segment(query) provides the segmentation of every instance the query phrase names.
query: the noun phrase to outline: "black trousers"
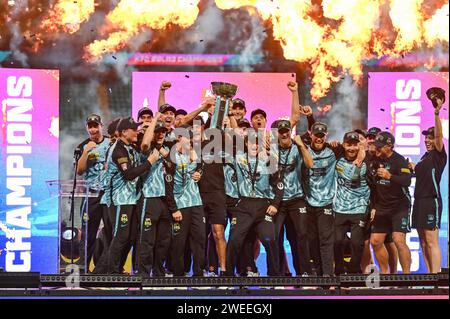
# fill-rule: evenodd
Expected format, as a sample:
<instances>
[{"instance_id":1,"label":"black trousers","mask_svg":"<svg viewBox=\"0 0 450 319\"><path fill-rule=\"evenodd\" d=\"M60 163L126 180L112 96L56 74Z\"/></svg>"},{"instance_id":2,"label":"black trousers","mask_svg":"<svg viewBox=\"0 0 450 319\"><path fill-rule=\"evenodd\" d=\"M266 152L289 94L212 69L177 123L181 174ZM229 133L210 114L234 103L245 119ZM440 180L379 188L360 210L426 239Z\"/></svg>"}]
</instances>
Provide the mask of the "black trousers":
<instances>
[{"instance_id":1,"label":"black trousers","mask_svg":"<svg viewBox=\"0 0 450 319\"><path fill-rule=\"evenodd\" d=\"M142 276L149 276L151 272L156 276L165 276L164 264L169 250L171 239L171 225L172 217L169 211L166 200L162 197L156 198L144 198L142 208L140 215L140 231L138 243L138 273Z\"/></svg>"},{"instance_id":2,"label":"black trousers","mask_svg":"<svg viewBox=\"0 0 450 319\"><path fill-rule=\"evenodd\" d=\"M121 274L123 266L123 256L129 251L131 238L132 223L132 219L135 212L135 205L122 205L118 206L112 205L109 210L111 219L113 222L113 238L109 247L108 266L108 273L113 274Z\"/></svg>"},{"instance_id":3,"label":"black trousers","mask_svg":"<svg viewBox=\"0 0 450 319\"><path fill-rule=\"evenodd\" d=\"M280 263L285 260L283 247L284 241L284 234L282 230L286 226L287 237L290 244L293 258L293 264L298 266L298 270L296 267L296 274L299 275L306 273L311 274L311 268L307 228L308 230L308 218L306 208L306 204L304 200L300 198L290 200L282 201L277 214L275 216L275 223L276 235L278 240L278 244ZM293 226L293 228L286 225L290 222L289 226Z\"/></svg>"},{"instance_id":4,"label":"black trousers","mask_svg":"<svg viewBox=\"0 0 450 319\"><path fill-rule=\"evenodd\" d=\"M205 219L202 205L192 207L180 209L182 216L182 221L173 223L171 251L170 253L171 263L171 267L173 270L174 276L183 276L185 268L185 252L187 241L188 243L193 255L193 276L203 276L203 271L205 267L205 243L206 239L205 228Z\"/></svg>"},{"instance_id":5,"label":"black trousers","mask_svg":"<svg viewBox=\"0 0 450 319\"><path fill-rule=\"evenodd\" d=\"M82 229L85 230L87 226L87 231L83 231L83 240L87 240L86 257L86 272L88 272L90 263L94 253L98 230L103 216L103 210L106 205L100 204L101 196L100 194L98 197L89 197L86 202L84 198L81 208L81 212ZM85 236L87 233L87 239Z\"/></svg>"},{"instance_id":6,"label":"black trousers","mask_svg":"<svg viewBox=\"0 0 450 319\"><path fill-rule=\"evenodd\" d=\"M277 276L279 273L279 263L277 251L277 244L275 236L275 226L273 222L273 217L265 214L270 203L265 199L260 199L242 198L238 206L238 210L233 217L231 226L229 239L227 247L227 274L233 274L237 265L237 259L241 252L244 243L250 230L254 229L259 239L263 245L266 251L266 258L268 273L269 276Z\"/></svg>"},{"instance_id":7,"label":"black trousers","mask_svg":"<svg viewBox=\"0 0 450 319\"><path fill-rule=\"evenodd\" d=\"M137 272L137 245L139 230L139 218L141 210L142 210L143 198L141 197L136 206L135 204L131 220L130 231L130 239L125 250L123 252L121 259L121 269L124 269L125 263L131 250L131 273Z\"/></svg>"},{"instance_id":8,"label":"black trousers","mask_svg":"<svg viewBox=\"0 0 450 319\"><path fill-rule=\"evenodd\" d=\"M308 228L308 240L310 247L310 254L313 261L314 268L317 275L328 275L330 276L334 274L334 269L333 265L334 261L334 218L331 204L324 207L313 207L307 204Z\"/></svg>"},{"instance_id":9,"label":"black trousers","mask_svg":"<svg viewBox=\"0 0 450 319\"><path fill-rule=\"evenodd\" d=\"M367 218L365 214L347 214L335 213L335 270L336 276L345 272L344 261L344 246L347 240L346 232L351 231L350 243L351 249L351 259L347 271L353 274L362 274L361 265L361 261L364 245L364 234L365 222Z\"/></svg>"},{"instance_id":10,"label":"black trousers","mask_svg":"<svg viewBox=\"0 0 450 319\"><path fill-rule=\"evenodd\" d=\"M255 273L258 271L255 261L254 256L254 246L257 236L254 229L250 229L250 230L245 239L240 254L237 258L237 273L242 276L246 276L247 272L251 271ZM233 216L236 216L236 213L239 211L238 206L240 199L233 198L228 195L226 201L227 208L226 212L231 226L233 223Z\"/></svg>"},{"instance_id":11,"label":"black trousers","mask_svg":"<svg viewBox=\"0 0 450 319\"><path fill-rule=\"evenodd\" d=\"M94 267L93 273L98 274L106 274L108 271L108 253L110 245L112 240L113 234L113 223L110 217L109 208L105 205L103 205L103 218L102 216L103 224L103 228L100 237L102 249L99 258L96 260L94 260L95 264L95 269ZM95 248L98 249L98 247Z\"/></svg>"}]
</instances>

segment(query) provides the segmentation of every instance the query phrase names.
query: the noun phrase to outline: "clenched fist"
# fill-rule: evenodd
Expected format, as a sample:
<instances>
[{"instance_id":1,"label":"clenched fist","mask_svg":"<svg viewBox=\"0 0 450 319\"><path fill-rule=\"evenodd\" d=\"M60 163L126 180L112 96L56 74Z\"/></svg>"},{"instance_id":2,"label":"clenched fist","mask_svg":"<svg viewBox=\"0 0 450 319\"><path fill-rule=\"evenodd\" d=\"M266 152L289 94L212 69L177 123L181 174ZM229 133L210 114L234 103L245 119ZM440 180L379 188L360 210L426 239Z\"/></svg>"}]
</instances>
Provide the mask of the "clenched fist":
<instances>
[{"instance_id":1,"label":"clenched fist","mask_svg":"<svg viewBox=\"0 0 450 319\"><path fill-rule=\"evenodd\" d=\"M164 91L170 88L171 87L171 83L168 81L162 81L160 88L160 90Z\"/></svg>"},{"instance_id":2,"label":"clenched fist","mask_svg":"<svg viewBox=\"0 0 450 319\"><path fill-rule=\"evenodd\" d=\"M287 85L289 90L292 92L296 92L298 89L298 84L296 82L290 81Z\"/></svg>"}]
</instances>

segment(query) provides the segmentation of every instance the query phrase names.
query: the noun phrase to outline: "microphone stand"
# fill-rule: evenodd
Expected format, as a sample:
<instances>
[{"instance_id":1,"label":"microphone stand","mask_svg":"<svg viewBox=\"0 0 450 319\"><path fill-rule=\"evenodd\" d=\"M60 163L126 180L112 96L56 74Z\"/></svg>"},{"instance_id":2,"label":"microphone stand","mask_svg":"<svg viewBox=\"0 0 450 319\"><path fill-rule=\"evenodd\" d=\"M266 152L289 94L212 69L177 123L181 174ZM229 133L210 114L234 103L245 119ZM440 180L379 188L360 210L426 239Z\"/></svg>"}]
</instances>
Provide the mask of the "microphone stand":
<instances>
[{"instance_id":1,"label":"microphone stand","mask_svg":"<svg viewBox=\"0 0 450 319\"><path fill-rule=\"evenodd\" d=\"M71 264L73 264L74 249L74 202L75 192L77 180L77 175L78 161L82 154L82 153L81 149L77 148L76 147L74 154L74 173L73 186L71 196L71 204L69 220L71 220L71 230L72 234L71 239Z\"/></svg>"}]
</instances>

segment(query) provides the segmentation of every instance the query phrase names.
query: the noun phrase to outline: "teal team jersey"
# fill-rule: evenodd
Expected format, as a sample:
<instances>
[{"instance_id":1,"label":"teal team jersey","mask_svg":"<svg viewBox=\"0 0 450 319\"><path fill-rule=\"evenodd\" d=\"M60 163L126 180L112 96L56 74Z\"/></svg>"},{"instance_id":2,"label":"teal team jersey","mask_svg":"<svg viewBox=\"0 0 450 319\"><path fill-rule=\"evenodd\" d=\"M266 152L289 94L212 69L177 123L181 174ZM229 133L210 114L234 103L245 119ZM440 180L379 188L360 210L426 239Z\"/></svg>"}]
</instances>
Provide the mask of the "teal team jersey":
<instances>
[{"instance_id":1,"label":"teal team jersey","mask_svg":"<svg viewBox=\"0 0 450 319\"><path fill-rule=\"evenodd\" d=\"M270 181L270 175L266 160L257 159L256 157L248 157L246 152L238 152L236 155L234 166L235 164L237 175L237 180L240 196L245 197L257 198L272 199L275 197ZM253 179L255 183L251 183ZM256 171L254 170L256 165Z\"/></svg>"},{"instance_id":2,"label":"teal team jersey","mask_svg":"<svg viewBox=\"0 0 450 319\"><path fill-rule=\"evenodd\" d=\"M177 152L175 156L176 156L176 162L174 163L175 167L175 171L173 179L174 187L173 193L177 208L179 209L197 206L202 206L202 201L200 196L198 184L193 180L191 176L195 171L197 167L197 163L193 162L190 162L189 154L181 154Z\"/></svg>"},{"instance_id":3,"label":"teal team jersey","mask_svg":"<svg viewBox=\"0 0 450 319\"><path fill-rule=\"evenodd\" d=\"M280 171L283 178L284 190L283 196L283 200L287 200L304 197L304 193L301 182L301 177L302 173L301 170L303 159L296 144L293 143L289 148L284 149L277 146L273 149L274 154L276 154L278 159L278 168Z\"/></svg>"},{"instance_id":4,"label":"teal team jersey","mask_svg":"<svg viewBox=\"0 0 450 319\"><path fill-rule=\"evenodd\" d=\"M164 160L161 154L158 160L151 166L150 171L146 174L144 176L142 191L143 196L147 198L156 197L162 197L166 195L165 186L165 177ZM166 151L169 151L169 148L163 146Z\"/></svg>"},{"instance_id":5,"label":"teal team jersey","mask_svg":"<svg viewBox=\"0 0 450 319\"><path fill-rule=\"evenodd\" d=\"M108 208L111 204L111 195L110 191L106 191L106 190L110 190L110 186L111 180L110 170L108 168L108 161L115 147L116 143L116 142L112 144L111 143L107 151L106 156L106 160L103 174L102 183L102 189L105 190L105 191L100 201L100 203L108 206Z\"/></svg>"},{"instance_id":6,"label":"teal team jersey","mask_svg":"<svg viewBox=\"0 0 450 319\"><path fill-rule=\"evenodd\" d=\"M88 154L87 164L87 168L84 174L84 179L87 183L89 188L97 190L103 190L103 181L105 169L106 158L106 154L110 144L110 139L105 137L104 137L102 142L97 144L95 148L91 150ZM82 147L83 151L87 144L86 142Z\"/></svg>"},{"instance_id":7,"label":"teal team jersey","mask_svg":"<svg viewBox=\"0 0 450 319\"><path fill-rule=\"evenodd\" d=\"M336 212L346 214L363 214L367 212L367 208L369 204L370 192L366 177L367 171L366 163L363 163L362 167L360 168L354 165L352 161L349 161L344 158L340 158L336 164L336 180L337 184L336 195L333 204L333 210Z\"/></svg>"},{"instance_id":8,"label":"teal team jersey","mask_svg":"<svg viewBox=\"0 0 450 319\"><path fill-rule=\"evenodd\" d=\"M323 207L332 204L335 194L336 189L335 172L335 168L337 157L335 152L328 146L318 152L317 152L308 147L314 163L313 168L305 170L304 182L306 196L308 204L314 207ZM342 152L341 148L338 149Z\"/></svg>"},{"instance_id":9,"label":"teal team jersey","mask_svg":"<svg viewBox=\"0 0 450 319\"><path fill-rule=\"evenodd\" d=\"M119 168L119 166L124 164L121 159L116 163L114 159L116 152L119 152L119 148L124 148L128 156L128 165L131 167L137 167L140 162L140 155L132 146L126 145L119 140L111 148L109 152L107 163L109 183L108 187L105 190L105 195L107 196L104 200L105 202L109 202L116 206L123 205L135 205L141 195L137 191L137 185L139 177L137 177L130 181L126 180Z\"/></svg>"}]
</instances>

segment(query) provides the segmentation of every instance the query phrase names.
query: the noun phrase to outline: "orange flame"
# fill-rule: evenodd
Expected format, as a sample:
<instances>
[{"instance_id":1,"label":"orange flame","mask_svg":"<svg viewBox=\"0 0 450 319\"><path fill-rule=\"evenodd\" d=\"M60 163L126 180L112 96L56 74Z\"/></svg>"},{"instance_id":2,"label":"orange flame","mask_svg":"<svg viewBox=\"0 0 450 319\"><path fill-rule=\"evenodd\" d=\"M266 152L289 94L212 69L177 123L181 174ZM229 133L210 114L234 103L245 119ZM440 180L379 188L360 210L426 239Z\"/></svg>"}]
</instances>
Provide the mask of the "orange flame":
<instances>
[{"instance_id":1,"label":"orange flame","mask_svg":"<svg viewBox=\"0 0 450 319\"><path fill-rule=\"evenodd\" d=\"M90 61L98 60L104 54L114 52L125 47L130 39L146 29L164 29L170 24L178 25L183 28L191 26L195 21L199 13L198 4L200 0L185 1L181 0L168 0L164 1L142 0L122 0L106 18L107 22L101 33L105 34L109 34L107 38L102 40L96 40L85 48L85 58Z\"/></svg>"},{"instance_id":2,"label":"orange flame","mask_svg":"<svg viewBox=\"0 0 450 319\"><path fill-rule=\"evenodd\" d=\"M436 11L436 12L432 18L424 22L424 37L429 47L433 47L439 41L449 43L449 4L445 4L443 7Z\"/></svg>"},{"instance_id":3,"label":"orange flame","mask_svg":"<svg viewBox=\"0 0 450 319\"><path fill-rule=\"evenodd\" d=\"M78 31L81 23L87 21L95 9L95 5L94 0L59 0L48 14L48 16L41 24L42 29L48 32L59 32L61 31L72 34Z\"/></svg>"},{"instance_id":4,"label":"orange flame","mask_svg":"<svg viewBox=\"0 0 450 319\"><path fill-rule=\"evenodd\" d=\"M350 73L355 81L360 82L363 76L362 67L363 60L389 54L394 55L404 54L424 44L432 46L439 42L448 43L448 4L444 5L433 17L425 21L421 8L423 0L389 0L389 15L393 28L383 25L381 19L381 10L388 0L322 0L323 18L327 18L329 22L320 22L320 9L309 0L216 0L217 6L222 9L228 9L244 7L256 8L262 19L272 21L274 38L280 41L286 59L309 63L312 69L312 80L311 96L315 102L328 93L333 82L338 82L344 74ZM388 37L391 33L398 33L392 42Z\"/></svg>"}]
</instances>

